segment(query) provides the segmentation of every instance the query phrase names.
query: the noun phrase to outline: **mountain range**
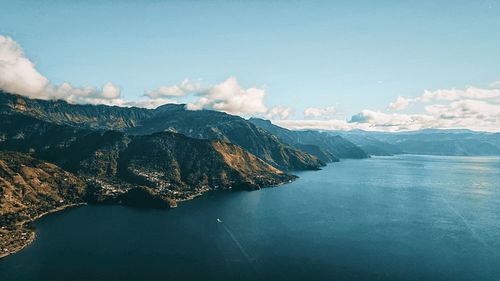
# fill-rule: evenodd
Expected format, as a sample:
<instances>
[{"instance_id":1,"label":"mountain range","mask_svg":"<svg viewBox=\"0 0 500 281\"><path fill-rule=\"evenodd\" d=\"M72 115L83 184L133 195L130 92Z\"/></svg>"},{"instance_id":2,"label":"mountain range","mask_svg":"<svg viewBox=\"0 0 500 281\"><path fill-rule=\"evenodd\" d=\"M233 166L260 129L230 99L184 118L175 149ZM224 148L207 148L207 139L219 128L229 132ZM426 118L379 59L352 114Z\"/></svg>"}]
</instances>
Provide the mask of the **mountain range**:
<instances>
[{"instance_id":1,"label":"mountain range","mask_svg":"<svg viewBox=\"0 0 500 281\"><path fill-rule=\"evenodd\" d=\"M491 156L500 155L500 133L478 132L461 129L425 129L425 130L389 133L384 132L350 131L337 131L328 133L342 136L360 147L369 154L374 155L416 154L431 155L466 156Z\"/></svg>"},{"instance_id":2,"label":"mountain range","mask_svg":"<svg viewBox=\"0 0 500 281\"><path fill-rule=\"evenodd\" d=\"M0 249L7 249L7 253L17 251L35 236L28 223L48 212L83 203L120 204L141 207L168 208L175 207L177 202L190 199L210 190L251 190L284 184L295 179L293 171L319 169L328 163L349 159L358 159L407 153L446 155L500 155L500 134L482 133L463 130L430 130L400 133L389 133L358 131L316 131L312 130L294 131L274 125L271 121L257 118L248 119L212 110L189 110L183 104L167 104L154 109L97 105L78 105L59 100L40 100L0 91L0 216L1 230Z\"/></svg>"}]
</instances>

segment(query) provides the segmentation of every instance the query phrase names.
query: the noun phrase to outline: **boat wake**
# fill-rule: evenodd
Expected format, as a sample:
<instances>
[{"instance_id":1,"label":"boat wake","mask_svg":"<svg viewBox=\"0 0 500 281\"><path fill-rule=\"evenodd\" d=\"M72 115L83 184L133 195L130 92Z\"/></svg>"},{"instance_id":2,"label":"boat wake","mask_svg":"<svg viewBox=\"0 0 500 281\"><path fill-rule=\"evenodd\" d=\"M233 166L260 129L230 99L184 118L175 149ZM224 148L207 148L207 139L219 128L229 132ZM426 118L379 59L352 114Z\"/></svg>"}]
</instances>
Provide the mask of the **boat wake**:
<instances>
[{"instance_id":1,"label":"boat wake","mask_svg":"<svg viewBox=\"0 0 500 281\"><path fill-rule=\"evenodd\" d=\"M222 226L231 239L237 247L247 263L248 263L255 273L257 274L257 270L253 261L250 257L250 256L247 252L243 246L239 241L233 232L221 219L217 218L217 222L222 225Z\"/></svg>"}]
</instances>

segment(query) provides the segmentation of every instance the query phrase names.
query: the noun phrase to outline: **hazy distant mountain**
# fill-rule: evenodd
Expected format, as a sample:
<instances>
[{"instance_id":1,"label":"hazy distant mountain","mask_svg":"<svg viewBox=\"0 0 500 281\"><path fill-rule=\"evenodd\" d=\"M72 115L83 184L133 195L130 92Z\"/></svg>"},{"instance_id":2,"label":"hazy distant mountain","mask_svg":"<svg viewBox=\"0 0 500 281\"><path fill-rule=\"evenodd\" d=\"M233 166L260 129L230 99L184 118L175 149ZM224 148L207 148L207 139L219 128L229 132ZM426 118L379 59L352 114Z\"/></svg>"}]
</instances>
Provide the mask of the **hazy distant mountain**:
<instances>
[{"instance_id":1,"label":"hazy distant mountain","mask_svg":"<svg viewBox=\"0 0 500 281\"><path fill-rule=\"evenodd\" d=\"M427 129L418 131L392 133L378 132L355 131L351 132L341 132L342 135L368 150L367 146L372 145L376 149L389 152L391 154L405 153L410 154L445 155L470 156L477 156L500 155L500 134L496 133L477 132L468 130L456 130Z\"/></svg>"},{"instance_id":2,"label":"hazy distant mountain","mask_svg":"<svg viewBox=\"0 0 500 281\"><path fill-rule=\"evenodd\" d=\"M215 111L204 110L198 111L192 111L186 110L184 105L165 105L155 109L129 108L98 105L73 105L63 101L47 101L30 99L25 97L0 92L0 113L10 114L17 113L37 118L51 123L67 125L73 127L89 129L104 129L117 130L132 134L150 134L163 131L174 131L194 138L205 139L218 139L238 145L272 165L280 169L289 170L300 170L317 169L324 165L320 160L306 152L291 147L279 141L276 137L257 127L243 118Z\"/></svg>"},{"instance_id":3,"label":"hazy distant mountain","mask_svg":"<svg viewBox=\"0 0 500 281\"><path fill-rule=\"evenodd\" d=\"M367 158L368 154L355 144L338 135L332 135L314 130L299 131L289 130L273 124L267 120L256 118L251 118L249 121L275 135L279 137L284 142L301 148L305 145L312 146L316 146L316 154L319 158L324 157L323 154L328 154L332 155L336 158L355 158L353 159ZM314 154L313 151L311 146L311 153Z\"/></svg>"},{"instance_id":4,"label":"hazy distant mountain","mask_svg":"<svg viewBox=\"0 0 500 281\"><path fill-rule=\"evenodd\" d=\"M324 132L335 135L339 135L355 144L361 148L370 155L377 156L390 156L398 154L402 154L404 152L397 146L380 140L368 134L357 132L333 131L335 132Z\"/></svg>"}]
</instances>

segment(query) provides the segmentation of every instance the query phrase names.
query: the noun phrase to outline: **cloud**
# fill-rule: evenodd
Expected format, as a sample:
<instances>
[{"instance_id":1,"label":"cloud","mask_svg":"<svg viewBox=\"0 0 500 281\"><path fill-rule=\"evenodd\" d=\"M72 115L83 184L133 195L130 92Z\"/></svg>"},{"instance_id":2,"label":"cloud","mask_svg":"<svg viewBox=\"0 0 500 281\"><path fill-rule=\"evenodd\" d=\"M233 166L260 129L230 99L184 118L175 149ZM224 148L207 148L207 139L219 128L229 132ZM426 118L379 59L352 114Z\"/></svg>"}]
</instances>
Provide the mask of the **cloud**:
<instances>
[{"instance_id":1,"label":"cloud","mask_svg":"<svg viewBox=\"0 0 500 281\"><path fill-rule=\"evenodd\" d=\"M137 101L129 101L124 104L126 106L130 106L146 108L153 109L166 104L179 104L179 101L175 100L176 99L160 98L156 98L154 99L144 99Z\"/></svg>"},{"instance_id":2,"label":"cloud","mask_svg":"<svg viewBox=\"0 0 500 281\"><path fill-rule=\"evenodd\" d=\"M458 100L460 101L453 102L448 105L443 105L439 104L431 105L427 106L425 109L428 113L439 118L446 119L469 119L471 118L479 120L484 119L489 119L491 120L500 118L500 105L489 103L484 101L472 100Z\"/></svg>"},{"instance_id":3,"label":"cloud","mask_svg":"<svg viewBox=\"0 0 500 281\"><path fill-rule=\"evenodd\" d=\"M50 84L46 86L41 96L37 96L36 98L54 99L62 99L75 104L100 104L126 106L128 102L121 98L121 89L117 86L111 83L106 83L102 88L90 87L76 87L66 82L59 85L54 85Z\"/></svg>"},{"instance_id":4,"label":"cloud","mask_svg":"<svg viewBox=\"0 0 500 281\"><path fill-rule=\"evenodd\" d=\"M473 87L468 87L462 90L460 89L442 89L431 91L426 90L419 100L424 102L437 101L450 101L457 100L462 98L475 99L489 99L500 98L500 89L488 89Z\"/></svg>"},{"instance_id":5,"label":"cloud","mask_svg":"<svg viewBox=\"0 0 500 281\"><path fill-rule=\"evenodd\" d=\"M280 106L275 106L268 110L269 111L265 114L265 118L270 119L287 119L292 113L292 108L288 107Z\"/></svg>"},{"instance_id":6,"label":"cloud","mask_svg":"<svg viewBox=\"0 0 500 281\"><path fill-rule=\"evenodd\" d=\"M254 87L246 88L241 86L235 77L230 77L221 83L212 86L204 87L198 82L186 78L178 85L160 87L156 89L144 92L144 98L137 101L129 101L122 98L120 86L107 82L100 88L91 86L77 87L67 82L57 85L52 83L36 69L35 64L26 57L20 45L11 38L0 35L0 90L39 99L60 99L77 104L99 104L125 106L134 106L152 108L168 103L179 103L179 99L184 98L189 95L195 99L186 106L192 110L211 109L244 116L255 115L269 116L269 118L287 119L291 113L291 109L283 106L278 106L268 109L264 101L266 94L265 88Z\"/></svg>"},{"instance_id":7,"label":"cloud","mask_svg":"<svg viewBox=\"0 0 500 281\"><path fill-rule=\"evenodd\" d=\"M495 88L500 87L500 80L496 80L498 81L493 81L495 82L490 83L490 87Z\"/></svg>"},{"instance_id":8,"label":"cloud","mask_svg":"<svg viewBox=\"0 0 500 281\"><path fill-rule=\"evenodd\" d=\"M465 128L482 131L489 131L496 132L500 131L500 105L486 101L467 99L462 99L446 104L433 104L425 107L425 113L421 114L390 114L377 111L365 110L353 116L349 122L357 125L364 124L368 124L370 129L375 130L389 131L416 130L427 128Z\"/></svg>"},{"instance_id":9,"label":"cloud","mask_svg":"<svg viewBox=\"0 0 500 281\"><path fill-rule=\"evenodd\" d=\"M389 104L388 108L392 110L401 110L406 109L409 105L410 103L414 101L414 99L406 98L402 97L398 97L395 101Z\"/></svg>"},{"instance_id":10,"label":"cloud","mask_svg":"<svg viewBox=\"0 0 500 281\"><path fill-rule=\"evenodd\" d=\"M360 124L365 124L364 128L369 128L373 130L393 131L408 130L417 130L425 128L433 127L434 117L423 114L391 114L385 113L378 111L364 110L359 113L351 117L349 123Z\"/></svg>"},{"instance_id":11,"label":"cloud","mask_svg":"<svg viewBox=\"0 0 500 281\"><path fill-rule=\"evenodd\" d=\"M332 106L327 106L329 107L321 108L316 108L314 107L306 108L303 113L305 117L311 117L315 118L322 117L330 117L336 114L338 112L337 111L336 107Z\"/></svg>"},{"instance_id":12,"label":"cloud","mask_svg":"<svg viewBox=\"0 0 500 281\"><path fill-rule=\"evenodd\" d=\"M186 78L178 85L161 87L144 93L144 98L137 101L126 100L122 96L120 87L112 83L106 83L101 87L78 87L66 82L56 86L36 70L36 65L26 57L20 45L10 38L0 35L0 90L34 98L47 99L62 99L71 103L86 104L100 104L124 106L134 106L152 108L168 103L177 103L184 99L188 100L187 108L192 110L211 109L244 116L263 116L272 120L278 125L293 129L349 130L355 129L389 131L412 130L427 128L465 128L486 131L500 131L500 81L492 82L490 88L468 87L461 89L449 89L427 90L419 97L399 97L393 102L389 104L388 109L402 111L412 104L417 102L423 104L423 111L417 114L389 113L375 110L365 109L346 120L332 119L338 113L333 106L322 108L305 108L304 115L308 120L288 120L292 112L291 108L280 105L269 108L265 105L266 89L261 87L242 87L234 76L216 85L205 86Z\"/></svg>"},{"instance_id":13,"label":"cloud","mask_svg":"<svg viewBox=\"0 0 500 281\"><path fill-rule=\"evenodd\" d=\"M246 115L265 114L268 110L264 102L264 100L266 93L265 89L253 87L245 89L240 85L235 77L230 77L222 83L202 89L197 93L198 99L194 102L187 104L187 108L191 110L211 109L237 115Z\"/></svg>"},{"instance_id":14,"label":"cloud","mask_svg":"<svg viewBox=\"0 0 500 281\"><path fill-rule=\"evenodd\" d=\"M330 120L273 120L273 123L279 126L294 130L303 130L307 129L324 130L349 130L359 127L342 120L332 119Z\"/></svg>"},{"instance_id":15,"label":"cloud","mask_svg":"<svg viewBox=\"0 0 500 281\"><path fill-rule=\"evenodd\" d=\"M103 86L101 94L101 97L105 99L115 99L120 97L121 93L121 89L115 85L111 83L108 82Z\"/></svg>"},{"instance_id":16,"label":"cloud","mask_svg":"<svg viewBox=\"0 0 500 281\"><path fill-rule=\"evenodd\" d=\"M392 110L401 110L405 109L412 103L420 102L427 103L438 101L453 101L461 99L476 99L481 100L500 99L500 89L496 88L485 88L471 87L467 87L464 89L440 89L431 91L426 89L423 94L419 97L409 98L399 97L393 102L389 104L388 108ZM495 85L500 86L499 80L491 84L492 87L495 87Z\"/></svg>"},{"instance_id":17,"label":"cloud","mask_svg":"<svg viewBox=\"0 0 500 281\"><path fill-rule=\"evenodd\" d=\"M345 130L360 129L370 131L387 131L387 132L420 130L427 128L441 128L470 129L478 131L500 132L500 104L493 100L460 99L450 102L444 102L427 105L422 113L415 114L395 113L388 113L366 109L354 115L347 121L335 119L325 120L278 120L273 122L279 125L291 129Z\"/></svg>"},{"instance_id":18,"label":"cloud","mask_svg":"<svg viewBox=\"0 0 500 281\"><path fill-rule=\"evenodd\" d=\"M75 87L70 84L65 82L60 85L54 85L44 76L37 71L35 64L26 57L20 45L11 38L0 35L0 90L7 92L40 99L62 99L72 103L79 103L102 104L127 106L128 102L121 98L121 89L117 86L111 83L104 84L102 88L90 87Z\"/></svg>"},{"instance_id":19,"label":"cloud","mask_svg":"<svg viewBox=\"0 0 500 281\"><path fill-rule=\"evenodd\" d=\"M43 94L44 89L49 83L48 79L39 73L36 69L34 64L30 60L26 58L20 45L10 38L0 35L0 90L13 93L25 95L31 97L37 97Z\"/></svg>"},{"instance_id":20,"label":"cloud","mask_svg":"<svg viewBox=\"0 0 500 281\"><path fill-rule=\"evenodd\" d=\"M202 90L202 86L198 83L192 82L187 78L182 81L180 85L166 86L162 86L156 89L149 91L145 91L144 95L150 98L173 97L180 97L190 93L194 93Z\"/></svg>"}]
</instances>

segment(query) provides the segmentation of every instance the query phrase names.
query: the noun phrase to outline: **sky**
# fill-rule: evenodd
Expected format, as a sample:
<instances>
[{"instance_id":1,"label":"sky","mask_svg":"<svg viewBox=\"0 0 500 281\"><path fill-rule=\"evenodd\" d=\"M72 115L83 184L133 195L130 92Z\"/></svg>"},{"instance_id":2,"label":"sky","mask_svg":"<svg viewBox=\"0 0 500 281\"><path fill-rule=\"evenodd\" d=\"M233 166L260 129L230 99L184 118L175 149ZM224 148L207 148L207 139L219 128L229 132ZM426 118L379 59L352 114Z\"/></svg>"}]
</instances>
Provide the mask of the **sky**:
<instances>
[{"instance_id":1,"label":"sky","mask_svg":"<svg viewBox=\"0 0 500 281\"><path fill-rule=\"evenodd\" d=\"M295 129L357 129L392 131L432 128L464 128L487 131L500 131L500 1L269 1L71 1L0 1L0 89L35 98L60 98L75 103L99 103L116 105L154 107L168 102L187 103L190 110L213 109L247 117L256 116L271 119L276 124Z\"/></svg>"}]
</instances>

